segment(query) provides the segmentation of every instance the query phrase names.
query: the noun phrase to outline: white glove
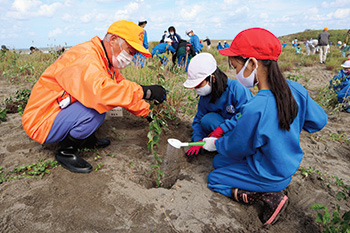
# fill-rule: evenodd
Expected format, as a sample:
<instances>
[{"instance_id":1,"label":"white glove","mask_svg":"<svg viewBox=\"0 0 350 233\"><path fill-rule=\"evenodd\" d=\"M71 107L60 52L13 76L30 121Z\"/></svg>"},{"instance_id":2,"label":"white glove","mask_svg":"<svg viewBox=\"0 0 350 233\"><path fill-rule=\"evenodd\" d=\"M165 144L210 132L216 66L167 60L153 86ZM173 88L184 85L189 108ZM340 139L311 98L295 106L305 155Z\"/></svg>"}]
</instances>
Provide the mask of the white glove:
<instances>
[{"instance_id":1,"label":"white glove","mask_svg":"<svg viewBox=\"0 0 350 233\"><path fill-rule=\"evenodd\" d=\"M204 138L203 140L205 143L203 147L206 150L212 152L217 150L215 145L215 141L219 138L213 137L206 137L208 138Z\"/></svg>"}]
</instances>

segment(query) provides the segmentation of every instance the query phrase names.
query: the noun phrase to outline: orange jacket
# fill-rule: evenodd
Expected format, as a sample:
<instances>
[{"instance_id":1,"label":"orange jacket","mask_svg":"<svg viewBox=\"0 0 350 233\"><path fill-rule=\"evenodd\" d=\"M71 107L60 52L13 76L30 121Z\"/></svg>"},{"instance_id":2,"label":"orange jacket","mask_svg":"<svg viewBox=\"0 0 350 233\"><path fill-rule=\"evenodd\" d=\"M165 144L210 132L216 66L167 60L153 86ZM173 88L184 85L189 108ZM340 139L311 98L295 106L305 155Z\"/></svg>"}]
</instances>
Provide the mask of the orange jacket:
<instances>
[{"instance_id":1,"label":"orange jacket","mask_svg":"<svg viewBox=\"0 0 350 233\"><path fill-rule=\"evenodd\" d=\"M33 88L22 118L23 128L30 137L43 145L51 129L55 118L61 109L58 104L61 99L70 94L73 102L78 101L88 108L92 108L101 113L106 112L118 106L123 107L137 116L147 116L150 111L149 109L150 105L142 99L144 94L141 86L136 83L123 78L117 68L114 75L109 68L108 59L102 45L99 37L95 36L91 40L75 46L71 48L67 51L45 70Z\"/></svg>"}]
</instances>

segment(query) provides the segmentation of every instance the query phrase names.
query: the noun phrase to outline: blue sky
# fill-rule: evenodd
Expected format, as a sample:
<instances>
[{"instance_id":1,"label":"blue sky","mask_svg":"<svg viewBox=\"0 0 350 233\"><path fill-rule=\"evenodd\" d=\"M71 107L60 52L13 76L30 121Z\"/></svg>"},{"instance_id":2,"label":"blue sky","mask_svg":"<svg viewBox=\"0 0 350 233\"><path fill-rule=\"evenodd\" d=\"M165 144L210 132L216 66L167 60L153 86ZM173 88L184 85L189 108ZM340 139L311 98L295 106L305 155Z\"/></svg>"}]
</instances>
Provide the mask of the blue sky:
<instances>
[{"instance_id":1,"label":"blue sky","mask_svg":"<svg viewBox=\"0 0 350 233\"><path fill-rule=\"evenodd\" d=\"M64 1L46 0L18 0L12 1L0 0L0 44L4 44L10 48L49 47L56 45L71 46L89 40L97 34L102 39L109 25L117 20L125 19L137 23L139 16L147 19L148 23L146 27L149 41L159 41L164 30L173 24L181 37L189 38L185 34L185 29L190 28L202 39L208 36L212 39L231 39L242 30L252 27L262 27L267 29L279 36L300 32L306 29L322 29L326 26L330 29L350 29L350 0L293 0L230 0L218 1L194 0L190 1L182 0L163 1L147 0L105 0L89 1L68 0Z\"/></svg>"}]
</instances>

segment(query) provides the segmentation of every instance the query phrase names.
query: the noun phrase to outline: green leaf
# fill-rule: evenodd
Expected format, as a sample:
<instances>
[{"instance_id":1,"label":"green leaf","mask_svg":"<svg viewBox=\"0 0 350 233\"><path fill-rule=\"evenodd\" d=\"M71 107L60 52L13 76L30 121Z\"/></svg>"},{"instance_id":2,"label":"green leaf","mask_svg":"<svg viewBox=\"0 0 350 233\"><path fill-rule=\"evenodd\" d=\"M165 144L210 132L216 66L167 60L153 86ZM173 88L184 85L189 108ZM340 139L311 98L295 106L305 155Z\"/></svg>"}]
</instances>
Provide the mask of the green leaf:
<instances>
[{"instance_id":1,"label":"green leaf","mask_svg":"<svg viewBox=\"0 0 350 233\"><path fill-rule=\"evenodd\" d=\"M339 191L336 195L336 199L340 201L341 200L346 200L346 196L343 192Z\"/></svg>"},{"instance_id":2,"label":"green leaf","mask_svg":"<svg viewBox=\"0 0 350 233\"><path fill-rule=\"evenodd\" d=\"M333 213L332 220L333 221L331 221L333 225L334 225L338 224L341 220L339 216L339 215L338 211L334 211Z\"/></svg>"},{"instance_id":3,"label":"green leaf","mask_svg":"<svg viewBox=\"0 0 350 233\"><path fill-rule=\"evenodd\" d=\"M326 209L324 208L326 207L321 204L317 203L313 205L310 207L310 208L314 210L321 210Z\"/></svg>"},{"instance_id":4,"label":"green leaf","mask_svg":"<svg viewBox=\"0 0 350 233\"><path fill-rule=\"evenodd\" d=\"M342 217L343 220L350 221L350 211L348 211L344 213Z\"/></svg>"},{"instance_id":5,"label":"green leaf","mask_svg":"<svg viewBox=\"0 0 350 233\"><path fill-rule=\"evenodd\" d=\"M153 142L156 144L158 144L160 137L157 135L153 137Z\"/></svg>"},{"instance_id":6,"label":"green leaf","mask_svg":"<svg viewBox=\"0 0 350 233\"><path fill-rule=\"evenodd\" d=\"M325 207L324 212L323 220L323 224L325 225L330 222L331 216L330 215L327 207Z\"/></svg>"},{"instance_id":7,"label":"green leaf","mask_svg":"<svg viewBox=\"0 0 350 233\"><path fill-rule=\"evenodd\" d=\"M321 223L323 222L323 218L322 214L318 213L317 212L316 218L316 222Z\"/></svg>"}]
</instances>

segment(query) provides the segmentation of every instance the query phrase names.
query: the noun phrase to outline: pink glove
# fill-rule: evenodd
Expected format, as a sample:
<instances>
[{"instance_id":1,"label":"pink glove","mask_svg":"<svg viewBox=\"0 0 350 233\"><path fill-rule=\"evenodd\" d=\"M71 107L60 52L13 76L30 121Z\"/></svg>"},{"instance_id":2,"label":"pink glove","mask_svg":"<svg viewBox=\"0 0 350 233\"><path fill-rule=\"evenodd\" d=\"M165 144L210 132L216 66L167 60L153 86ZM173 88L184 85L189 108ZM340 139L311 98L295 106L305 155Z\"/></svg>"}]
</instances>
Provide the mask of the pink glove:
<instances>
[{"instance_id":1,"label":"pink glove","mask_svg":"<svg viewBox=\"0 0 350 233\"><path fill-rule=\"evenodd\" d=\"M193 146L185 152L185 154L189 160L192 160L196 155L197 157L199 153L200 154L201 151L203 147L204 146ZM201 140L199 141L197 142L199 142L203 141Z\"/></svg>"},{"instance_id":2,"label":"pink glove","mask_svg":"<svg viewBox=\"0 0 350 233\"><path fill-rule=\"evenodd\" d=\"M223 136L224 134L224 132L220 126L216 128L213 132L208 135L208 137L214 137L219 138Z\"/></svg>"}]
</instances>

